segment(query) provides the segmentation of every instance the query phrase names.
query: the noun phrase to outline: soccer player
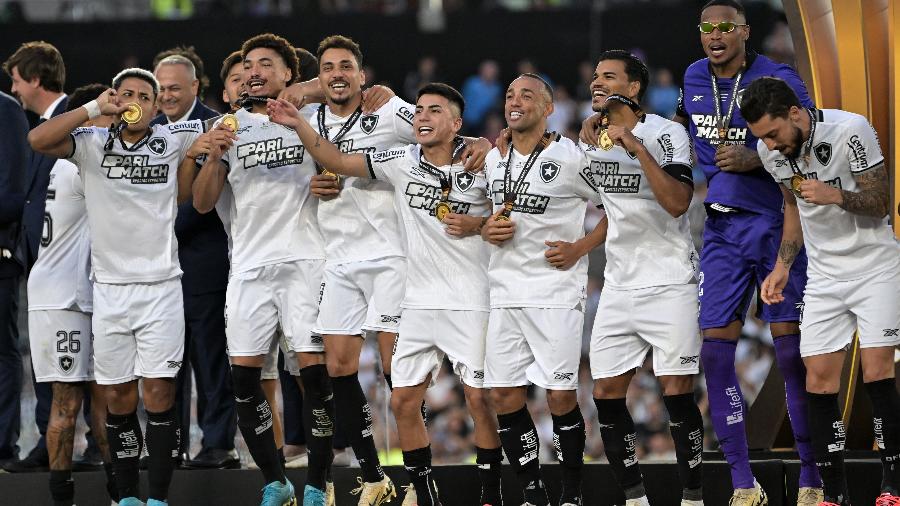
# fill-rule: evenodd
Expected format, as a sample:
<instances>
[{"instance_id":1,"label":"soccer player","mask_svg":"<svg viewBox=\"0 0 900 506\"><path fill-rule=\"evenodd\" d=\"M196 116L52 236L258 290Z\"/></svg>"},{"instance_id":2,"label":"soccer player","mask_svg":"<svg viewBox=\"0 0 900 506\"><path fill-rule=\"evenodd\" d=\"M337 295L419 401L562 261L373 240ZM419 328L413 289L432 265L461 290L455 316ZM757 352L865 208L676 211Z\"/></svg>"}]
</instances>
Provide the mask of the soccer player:
<instances>
[{"instance_id":1,"label":"soccer player","mask_svg":"<svg viewBox=\"0 0 900 506\"><path fill-rule=\"evenodd\" d=\"M150 488L148 506L165 504L178 446L178 428L173 409L174 378L181 366L184 338L184 317L174 225L177 197L186 198L190 192L190 182L174 176L190 175L177 169L184 160L202 154L195 140L203 133L200 121L150 126L159 89L155 76L142 69L125 69L113 79L112 88L84 106L44 122L28 135L34 150L72 161L78 167L84 190L90 236L93 289L94 374L97 383L105 386L108 409L107 436L112 454L121 506L139 505L138 470L143 437L136 412L138 401L138 378L143 378L143 401L148 420L146 434ZM76 128L86 121L102 115L123 115L131 122L110 128ZM74 343L67 337L69 350Z\"/></svg>"},{"instance_id":2,"label":"soccer player","mask_svg":"<svg viewBox=\"0 0 900 506\"><path fill-rule=\"evenodd\" d=\"M67 160L58 159L51 170L45 210L44 228L38 258L28 278L28 312L31 354L37 382L50 382L53 393L47 437L50 471L50 492L55 506L72 506L74 498L74 483L72 479L72 454L77 416L81 408L86 382L89 386L91 401L91 425L104 460L108 491L113 501L118 499L106 435L106 406L103 390L93 380L93 360L91 327L92 287L90 276L90 244L88 233L84 189L77 167ZM106 90L106 86L95 84L76 89L68 99L67 108L71 111L94 99ZM85 127L109 125L116 120L110 116L100 116L83 123Z\"/></svg>"},{"instance_id":3,"label":"soccer player","mask_svg":"<svg viewBox=\"0 0 900 506\"><path fill-rule=\"evenodd\" d=\"M697 317L696 255L686 214L693 192L691 143L683 126L653 114L643 114L638 105L649 83L649 71L641 60L625 51L614 50L601 53L590 88L593 109L608 115L608 128L601 146L581 144L591 163L584 175L600 190L608 224L604 229L606 261L603 289L592 330L590 358L594 388L593 392L604 449L619 485L625 490L626 506L649 506L635 452L636 432L626 405L627 390L637 368L643 364L650 349L653 356L653 371L660 383L669 418L683 492L682 506L702 506L702 462L703 420L694 398L694 376L698 373L701 341Z\"/></svg>"},{"instance_id":4,"label":"soccer player","mask_svg":"<svg viewBox=\"0 0 900 506\"><path fill-rule=\"evenodd\" d=\"M767 304L783 304L792 261L805 242L809 254L800 351L807 368L806 386L809 398L809 417L816 462L824 483L824 506L850 505L843 463L845 434L838 402L842 365L855 330L859 337L864 385L872 405L875 437L883 465L883 478L876 506L900 506L900 402L894 376L894 353L900 341L900 244L894 236L887 216L891 207L889 177L874 127L861 115L834 109L817 110L805 107L789 84L777 78L760 78L745 89L740 108L753 134L761 140L757 151L766 169L780 185L785 205L785 229L791 224L791 232L780 244L778 261L763 284L762 297Z\"/></svg>"},{"instance_id":5,"label":"soccer player","mask_svg":"<svg viewBox=\"0 0 900 506\"><path fill-rule=\"evenodd\" d=\"M582 257L590 248L590 239L585 239L583 229L587 199L599 200L599 194L581 175L588 162L583 152L572 142L546 130L546 118L553 111L552 88L538 75L524 74L513 80L506 91L505 114L511 133L511 147L505 156L495 149L487 156L486 173L495 211L482 230L482 237L492 244L489 268L491 314L487 334L484 388L492 388L491 399L498 416L500 438L509 461L515 469L527 504L542 506L550 503L540 476L537 432L526 406L526 387L530 382L545 389L553 420L554 442L564 478L560 505L580 505L585 429L576 394L587 277L587 259Z\"/></svg>"},{"instance_id":6,"label":"soccer player","mask_svg":"<svg viewBox=\"0 0 900 506\"><path fill-rule=\"evenodd\" d=\"M397 422L404 462L414 487L407 492L403 505L431 506L439 504L437 491L431 476L431 451L420 407L426 391L439 371L446 353L463 383L466 400L475 423L476 459L481 470L482 490L479 504L500 505L500 463L502 457L496 422L483 389L485 333L489 308L486 269L489 251L477 233L491 210L483 177L467 172L461 163L462 139L457 134L461 127L464 102L458 91L444 84L433 83L420 89L414 117L417 144L374 153L341 154L339 148L299 120L297 112L286 102L271 103L270 111L273 120L295 129L316 160L338 174L386 181L392 186L393 200L400 210L406 238L408 273L402 305L403 313L393 356L394 386L391 403Z\"/></svg>"},{"instance_id":7,"label":"soccer player","mask_svg":"<svg viewBox=\"0 0 900 506\"><path fill-rule=\"evenodd\" d=\"M744 402L734 365L735 350L750 301L766 275L775 266L779 241L784 234L782 206L777 185L766 175L755 149L756 139L748 130L737 103L741 90L759 76L778 76L788 81L806 106L812 106L803 82L792 68L750 51L746 46L750 30L741 4L734 0L712 0L702 8L699 25L701 44L707 57L692 64L686 71L680 105L675 120L689 126L698 164L707 176L708 192L705 201L707 212L699 278L700 324L704 339L701 354L707 387L711 420L725 457L730 466L736 506L751 506L767 504L765 493L753 476L749 462L744 415ZM757 315L769 323L774 342L776 362L784 377L788 412L801 461L798 506L815 505L821 498L821 482L816 469L809 437L804 380L806 373L799 352L799 325L806 274L806 256L801 250L792 268L782 305L757 305Z\"/></svg>"},{"instance_id":8,"label":"soccer player","mask_svg":"<svg viewBox=\"0 0 900 506\"><path fill-rule=\"evenodd\" d=\"M212 211L226 185L232 192L231 234L233 242L230 277L226 297L227 336L240 429L252 455L266 481L262 505L292 504L296 500L293 485L286 479L273 438L271 409L260 385L261 369L278 327L283 332L291 350L296 351L304 392L304 416L309 456L306 490L326 491L326 476L331 457L333 403L331 387L325 364L321 337L313 334L324 259L323 241L315 217L317 201L309 195L309 180L315 172L314 164L293 132L269 121L265 114L265 99L276 97L297 75L297 55L288 41L270 33L249 38L242 47L243 81L249 94L250 110L237 110L238 140L226 150L213 149L194 181L194 206L202 213Z\"/></svg>"},{"instance_id":9,"label":"soccer player","mask_svg":"<svg viewBox=\"0 0 900 506\"><path fill-rule=\"evenodd\" d=\"M391 387L391 356L401 315L400 305L407 273L404 243L396 210L393 204L393 187L386 181L349 177L337 183L335 175L320 174L313 177L313 185L319 188L318 222L325 241L325 262L320 308L315 330L324 336L326 362L335 394L336 419L359 461L363 483L376 484L385 480L372 434L372 413L358 378L359 358L366 333L377 336L384 376ZM319 61L319 83L326 98L310 121L322 137L338 145L344 153L370 153L400 147L414 142L412 122L414 106L394 96L381 108L368 114L362 112L362 86L365 81L360 47L351 39L337 34L321 40L317 50Z\"/></svg>"}]
</instances>

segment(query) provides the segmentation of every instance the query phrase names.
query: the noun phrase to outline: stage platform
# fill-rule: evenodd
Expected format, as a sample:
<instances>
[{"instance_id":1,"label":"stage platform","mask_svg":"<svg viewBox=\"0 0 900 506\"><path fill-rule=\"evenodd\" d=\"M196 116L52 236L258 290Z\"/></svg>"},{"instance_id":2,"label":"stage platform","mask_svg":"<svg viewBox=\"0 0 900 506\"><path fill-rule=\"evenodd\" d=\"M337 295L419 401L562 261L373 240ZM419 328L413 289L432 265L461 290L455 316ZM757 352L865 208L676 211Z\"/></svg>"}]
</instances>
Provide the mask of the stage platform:
<instances>
[{"instance_id":1,"label":"stage platform","mask_svg":"<svg viewBox=\"0 0 900 506\"><path fill-rule=\"evenodd\" d=\"M263 478L256 470L223 470L197 471L177 470L174 475L169 501L171 506L255 506L259 504ZM754 460L752 466L756 477L770 495L770 506L795 505L799 464L791 454L780 455L776 453L766 453L770 458ZM51 505L47 473L13 474L2 473L0 477L0 505L19 506L38 506ZM436 466L435 473L444 506L477 506L479 484L475 465ZM880 484L881 468L876 453L862 455L852 454L847 462L850 492L854 505L872 505ZM653 506L679 506L681 492L675 463L648 464L642 464L648 496ZM624 497L618 492L609 466L604 464L588 464L585 469L584 486L584 506L608 506L624 504ZM728 465L712 453L704 464L704 493L706 506L726 506L732 490ZM101 472L75 473L77 506L106 506L105 475ZM348 493L355 487L359 469L335 467L334 474L338 506L355 506L357 498ZM510 468L506 467L503 474L505 506L519 506L522 502L521 494L516 489L515 478ZM543 467L545 479L553 497L558 495L559 469L557 465L547 465ZM399 487L408 483L403 467L389 467L385 470ZM289 470L288 476L301 492L305 477L305 470ZM147 493L146 473L142 472L142 492ZM390 505L398 506L402 500L401 494Z\"/></svg>"}]
</instances>

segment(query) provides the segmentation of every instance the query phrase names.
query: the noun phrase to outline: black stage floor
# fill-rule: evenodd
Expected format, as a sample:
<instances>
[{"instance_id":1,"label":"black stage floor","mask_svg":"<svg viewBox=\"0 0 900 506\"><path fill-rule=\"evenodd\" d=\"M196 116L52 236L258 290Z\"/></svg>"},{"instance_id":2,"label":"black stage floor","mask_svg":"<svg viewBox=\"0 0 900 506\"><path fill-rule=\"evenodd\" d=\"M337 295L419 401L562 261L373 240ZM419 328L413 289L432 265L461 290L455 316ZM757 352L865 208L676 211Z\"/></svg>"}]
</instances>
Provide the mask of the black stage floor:
<instances>
[{"instance_id":1,"label":"black stage floor","mask_svg":"<svg viewBox=\"0 0 900 506\"><path fill-rule=\"evenodd\" d=\"M172 506L254 506L259 504L263 477L255 470L224 470L194 471L178 470L173 479L169 501ZM791 454L766 453L767 458L752 461L754 473L769 495L770 506L795 505L799 464ZM477 506L479 484L475 465L437 466L434 471L444 506ZM0 505L19 506L38 506L51 505L47 473L13 474L2 473L0 477ZM878 492L881 476L881 467L877 455L873 453L862 458L850 458L847 462L848 482L853 503L857 505L872 505ZM681 492L675 464L649 464L642 464L648 496L653 506L679 506ZM585 506L608 506L624 504L624 498L618 491L609 467L604 464L587 464L585 470L583 493ZM726 506L731 492L730 476L727 464L720 460L708 459L704 465L704 493L706 506ZM108 506L105 490L105 475L101 472L75 473L77 506ZM337 506L353 506L357 498L348 493L355 486L359 470L351 468L335 468L334 475L337 492ZM519 506L523 500L516 488L515 478L510 468L505 468L503 477L505 506ZM558 493L559 470L556 465L547 465L542 468L552 498ZM403 467L387 467L386 471L398 486L408 483ZM289 470L288 475L301 494L306 470ZM146 473L142 473L142 492L147 490ZM391 506L399 506L403 494L391 502Z\"/></svg>"}]
</instances>

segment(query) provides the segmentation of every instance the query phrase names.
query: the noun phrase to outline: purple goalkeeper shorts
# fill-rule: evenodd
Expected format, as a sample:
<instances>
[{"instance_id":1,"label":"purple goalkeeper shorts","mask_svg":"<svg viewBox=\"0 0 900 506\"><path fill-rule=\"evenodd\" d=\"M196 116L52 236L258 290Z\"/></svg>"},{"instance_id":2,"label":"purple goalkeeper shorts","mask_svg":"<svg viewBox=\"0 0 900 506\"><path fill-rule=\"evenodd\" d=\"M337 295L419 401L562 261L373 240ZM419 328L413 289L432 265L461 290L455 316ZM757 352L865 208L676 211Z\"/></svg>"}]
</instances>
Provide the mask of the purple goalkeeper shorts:
<instances>
[{"instance_id":1,"label":"purple goalkeeper shorts","mask_svg":"<svg viewBox=\"0 0 900 506\"><path fill-rule=\"evenodd\" d=\"M699 290L700 312L699 320L701 329L724 327L737 319L743 322L754 295L775 264L781 240L783 220L779 217L747 212L724 213L708 209L708 217L705 223L703 248L700 257L700 269ZM807 258L804 249L799 253L792 266L788 283L783 292L784 301L774 305L767 305L759 301L756 310L756 316L767 322L796 322L801 318L806 280Z\"/></svg>"}]
</instances>

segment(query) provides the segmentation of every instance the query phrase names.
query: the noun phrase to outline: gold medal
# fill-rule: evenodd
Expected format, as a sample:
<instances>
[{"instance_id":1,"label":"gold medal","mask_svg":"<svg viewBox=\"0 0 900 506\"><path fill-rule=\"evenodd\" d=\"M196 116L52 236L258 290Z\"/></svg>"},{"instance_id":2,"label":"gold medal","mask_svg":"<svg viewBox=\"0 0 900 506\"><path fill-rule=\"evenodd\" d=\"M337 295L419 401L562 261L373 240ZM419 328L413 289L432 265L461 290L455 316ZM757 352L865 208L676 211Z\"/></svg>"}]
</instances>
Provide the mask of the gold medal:
<instances>
[{"instance_id":1,"label":"gold medal","mask_svg":"<svg viewBox=\"0 0 900 506\"><path fill-rule=\"evenodd\" d=\"M606 151L610 150L614 147L614 143L609 136L607 130L603 129L598 139L598 144L602 149Z\"/></svg>"},{"instance_id":2,"label":"gold medal","mask_svg":"<svg viewBox=\"0 0 900 506\"><path fill-rule=\"evenodd\" d=\"M220 124L223 125L233 132L237 131L239 126L239 122L237 118L234 114L225 114L221 119Z\"/></svg>"},{"instance_id":3,"label":"gold medal","mask_svg":"<svg viewBox=\"0 0 900 506\"><path fill-rule=\"evenodd\" d=\"M323 168L321 174L323 175L332 177L335 181L336 183L340 183L341 177L341 176L327 169Z\"/></svg>"},{"instance_id":4,"label":"gold medal","mask_svg":"<svg viewBox=\"0 0 900 506\"><path fill-rule=\"evenodd\" d=\"M503 203L504 207L502 212L495 218L495 221L510 221L510 217L513 207L513 203L508 201Z\"/></svg>"},{"instance_id":5,"label":"gold medal","mask_svg":"<svg viewBox=\"0 0 900 506\"><path fill-rule=\"evenodd\" d=\"M123 112L121 116L122 120L129 124L134 124L140 121L142 117L142 110L137 103L128 103L127 106L127 110Z\"/></svg>"},{"instance_id":6,"label":"gold medal","mask_svg":"<svg viewBox=\"0 0 900 506\"><path fill-rule=\"evenodd\" d=\"M438 220L442 222L445 217L452 212L451 206L446 202L439 202L435 208L435 215Z\"/></svg>"},{"instance_id":7,"label":"gold medal","mask_svg":"<svg viewBox=\"0 0 900 506\"><path fill-rule=\"evenodd\" d=\"M728 129L723 127L718 129L718 134L720 142L721 141L725 141L727 137Z\"/></svg>"},{"instance_id":8,"label":"gold medal","mask_svg":"<svg viewBox=\"0 0 900 506\"><path fill-rule=\"evenodd\" d=\"M803 175L795 174L790 179L790 186L791 190L798 198L801 194L801 189L800 189L802 182L806 179Z\"/></svg>"}]
</instances>

